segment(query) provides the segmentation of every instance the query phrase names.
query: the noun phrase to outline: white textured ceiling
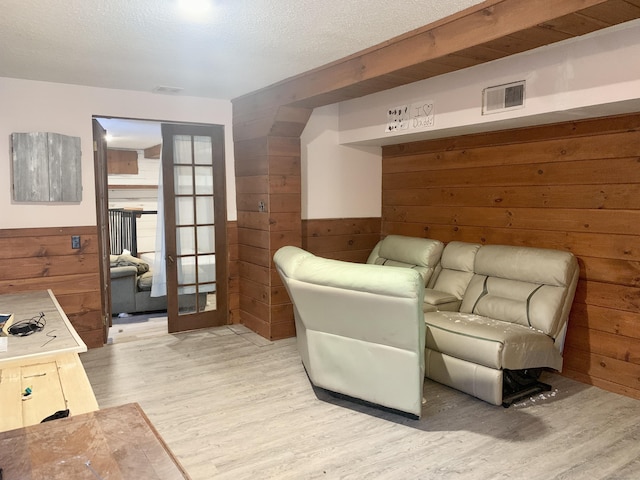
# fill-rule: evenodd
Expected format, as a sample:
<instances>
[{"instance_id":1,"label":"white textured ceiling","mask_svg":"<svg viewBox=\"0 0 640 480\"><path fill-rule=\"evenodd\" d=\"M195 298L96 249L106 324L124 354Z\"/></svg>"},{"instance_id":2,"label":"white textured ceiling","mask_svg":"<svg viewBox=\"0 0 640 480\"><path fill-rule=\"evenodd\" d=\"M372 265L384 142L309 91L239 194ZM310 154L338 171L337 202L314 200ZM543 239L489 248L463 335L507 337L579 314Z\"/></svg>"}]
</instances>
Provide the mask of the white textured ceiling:
<instances>
[{"instance_id":1,"label":"white textured ceiling","mask_svg":"<svg viewBox=\"0 0 640 480\"><path fill-rule=\"evenodd\" d=\"M480 0L212 0L214 7L210 14L203 15L195 22L182 17L177 7L177 0L2 0L0 7L0 76L111 88L150 91L159 86L180 87L182 95L230 99L344 57L479 3Z\"/></svg>"}]
</instances>

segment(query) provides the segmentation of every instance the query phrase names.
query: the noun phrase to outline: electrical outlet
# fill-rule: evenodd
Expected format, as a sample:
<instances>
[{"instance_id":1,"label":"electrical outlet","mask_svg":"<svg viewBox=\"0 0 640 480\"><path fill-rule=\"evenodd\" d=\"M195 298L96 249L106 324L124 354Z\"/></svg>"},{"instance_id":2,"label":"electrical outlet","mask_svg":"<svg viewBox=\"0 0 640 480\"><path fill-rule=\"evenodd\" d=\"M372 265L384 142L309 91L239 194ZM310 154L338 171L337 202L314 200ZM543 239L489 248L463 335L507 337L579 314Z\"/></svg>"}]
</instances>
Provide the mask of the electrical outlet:
<instances>
[{"instance_id":1,"label":"electrical outlet","mask_svg":"<svg viewBox=\"0 0 640 480\"><path fill-rule=\"evenodd\" d=\"M75 235L71 237L71 243L72 249L80 249L81 245L80 240L80 236L76 235Z\"/></svg>"}]
</instances>

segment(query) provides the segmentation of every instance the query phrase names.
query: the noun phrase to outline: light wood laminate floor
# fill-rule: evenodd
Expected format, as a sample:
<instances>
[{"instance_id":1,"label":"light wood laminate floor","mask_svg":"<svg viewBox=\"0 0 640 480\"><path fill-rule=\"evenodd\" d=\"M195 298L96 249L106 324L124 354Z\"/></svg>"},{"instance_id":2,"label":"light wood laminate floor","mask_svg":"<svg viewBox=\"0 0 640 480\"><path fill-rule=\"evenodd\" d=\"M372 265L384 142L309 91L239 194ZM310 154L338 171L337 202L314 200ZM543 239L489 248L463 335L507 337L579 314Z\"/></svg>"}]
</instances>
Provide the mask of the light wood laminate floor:
<instances>
[{"instance_id":1,"label":"light wood laminate floor","mask_svg":"<svg viewBox=\"0 0 640 480\"><path fill-rule=\"evenodd\" d=\"M101 408L137 401L166 442L194 480L223 479L546 479L640 479L640 402L545 372L542 379L552 384L554 390L522 401L507 409L491 405L426 379L423 417L418 421L390 412L330 396L325 391L312 389L302 366L293 339L269 342L240 326L152 337L112 344L80 355Z\"/></svg>"},{"instance_id":2,"label":"light wood laminate floor","mask_svg":"<svg viewBox=\"0 0 640 480\"><path fill-rule=\"evenodd\" d=\"M109 344L140 340L168 334L168 320L165 312L159 312L157 313L152 313L119 317L112 318L112 325L109 330L108 342Z\"/></svg>"}]
</instances>

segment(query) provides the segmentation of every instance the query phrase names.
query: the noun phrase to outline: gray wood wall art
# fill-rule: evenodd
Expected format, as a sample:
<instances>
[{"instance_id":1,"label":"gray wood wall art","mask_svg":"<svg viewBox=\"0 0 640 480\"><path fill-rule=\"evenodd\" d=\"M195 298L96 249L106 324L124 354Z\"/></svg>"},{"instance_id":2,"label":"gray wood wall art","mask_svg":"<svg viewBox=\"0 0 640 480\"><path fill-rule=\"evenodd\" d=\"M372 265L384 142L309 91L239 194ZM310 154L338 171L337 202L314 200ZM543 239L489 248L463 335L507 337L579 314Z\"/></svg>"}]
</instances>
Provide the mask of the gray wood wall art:
<instances>
[{"instance_id":1,"label":"gray wood wall art","mask_svg":"<svg viewBox=\"0 0 640 480\"><path fill-rule=\"evenodd\" d=\"M33 133L12 133L11 137L13 164L13 199L17 202L80 202L82 198L81 167L81 138L54 133L42 132Z\"/></svg>"}]
</instances>

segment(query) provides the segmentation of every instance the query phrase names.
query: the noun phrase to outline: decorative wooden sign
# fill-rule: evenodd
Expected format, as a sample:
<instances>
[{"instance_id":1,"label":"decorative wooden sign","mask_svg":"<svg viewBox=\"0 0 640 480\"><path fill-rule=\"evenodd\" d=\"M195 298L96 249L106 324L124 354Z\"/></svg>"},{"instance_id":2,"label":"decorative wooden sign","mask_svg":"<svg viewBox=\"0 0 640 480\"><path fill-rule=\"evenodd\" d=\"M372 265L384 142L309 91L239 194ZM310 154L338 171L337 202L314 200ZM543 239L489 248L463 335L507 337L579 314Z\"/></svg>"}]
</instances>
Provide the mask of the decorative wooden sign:
<instances>
[{"instance_id":1,"label":"decorative wooden sign","mask_svg":"<svg viewBox=\"0 0 640 480\"><path fill-rule=\"evenodd\" d=\"M430 100L426 101L417 101L410 104L401 105L392 107L387 110L387 124L385 130L386 133L391 133L401 131L421 130L426 128L433 127L435 118L434 102Z\"/></svg>"},{"instance_id":2,"label":"decorative wooden sign","mask_svg":"<svg viewBox=\"0 0 640 480\"><path fill-rule=\"evenodd\" d=\"M36 132L34 133L12 133L11 137L13 164L13 199L17 202L80 202L82 198L81 165L81 141L79 137L73 137L54 133Z\"/></svg>"}]
</instances>

